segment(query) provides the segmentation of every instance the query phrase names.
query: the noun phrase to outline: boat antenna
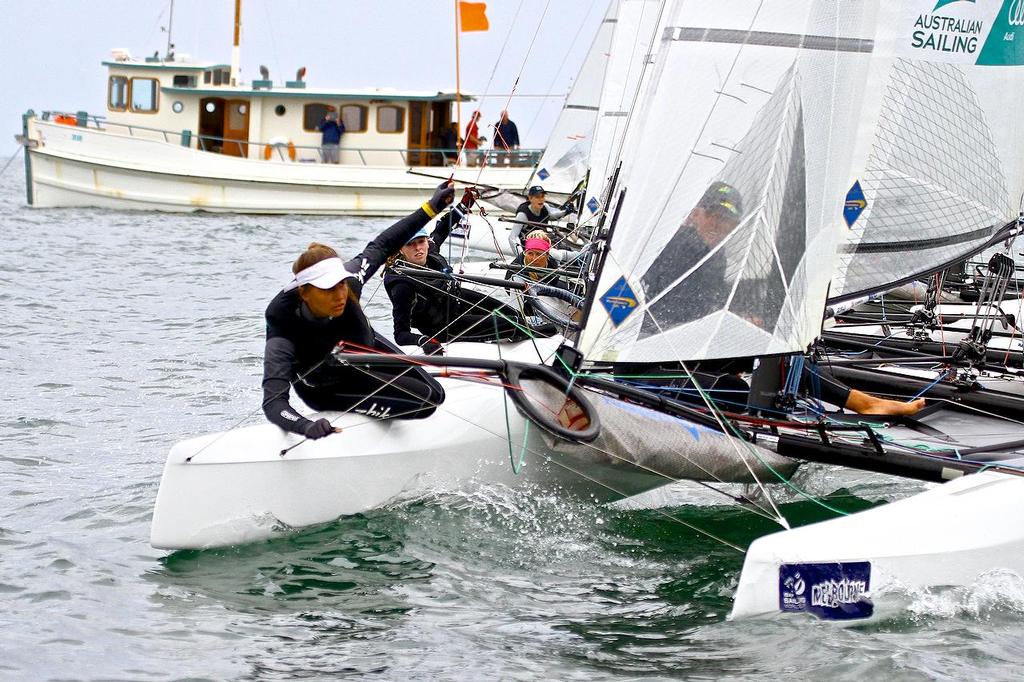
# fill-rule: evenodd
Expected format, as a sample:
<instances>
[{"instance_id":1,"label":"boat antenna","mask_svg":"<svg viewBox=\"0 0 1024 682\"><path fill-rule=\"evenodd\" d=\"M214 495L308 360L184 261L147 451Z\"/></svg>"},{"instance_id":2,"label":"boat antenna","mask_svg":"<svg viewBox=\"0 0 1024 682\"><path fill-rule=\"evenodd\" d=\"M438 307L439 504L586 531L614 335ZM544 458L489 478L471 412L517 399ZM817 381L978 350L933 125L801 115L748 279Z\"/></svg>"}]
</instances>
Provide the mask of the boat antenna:
<instances>
[{"instance_id":1,"label":"boat antenna","mask_svg":"<svg viewBox=\"0 0 1024 682\"><path fill-rule=\"evenodd\" d=\"M174 6L174 0L170 0L170 5L168 25L165 30L167 34L167 44L164 59L164 61L173 61L174 57L174 45L172 41L173 18Z\"/></svg>"},{"instance_id":2,"label":"boat antenna","mask_svg":"<svg viewBox=\"0 0 1024 682\"><path fill-rule=\"evenodd\" d=\"M241 0L235 0L233 44L230 77L230 85L235 87L238 83L238 78L240 63L240 40L241 18Z\"/></svg>"}]
</instances>

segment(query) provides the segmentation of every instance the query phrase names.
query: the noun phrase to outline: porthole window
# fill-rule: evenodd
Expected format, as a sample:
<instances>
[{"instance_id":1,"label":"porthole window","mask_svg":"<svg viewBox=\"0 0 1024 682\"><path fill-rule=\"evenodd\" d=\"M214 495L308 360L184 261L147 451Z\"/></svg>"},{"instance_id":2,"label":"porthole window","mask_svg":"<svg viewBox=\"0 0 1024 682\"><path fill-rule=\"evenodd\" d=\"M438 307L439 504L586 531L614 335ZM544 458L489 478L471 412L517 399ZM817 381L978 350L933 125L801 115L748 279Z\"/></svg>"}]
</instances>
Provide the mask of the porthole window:
<instances>
[{"instance_id":1,"label":"porthole window","mask_svg":"<svg viewBox=\"0 0 1024 682\"><path fill-rule=\"evenodd\" d=\"M184 107L183 103L179 100L172 103L172 109L174 113L180 113L183 111Z\"/></svg>"},{"instance_id":2,"label":"porthole window","mask_svg":"<svg viewBox=\"0 0 1024 682\"><path fill-rule=\"evenodd\" d=\"M275 107L274 111L277 116L283 116L286 112L286 107L280 104Z\"/></svg>"},{"instance_id":3,"label":"porthole window","mask_svg":"<svg viewBox=\"0 0 1024 682\"><path fill-rule=\"evenodd\" d=\"M237 113L242 116L246 115L248 108L247 104L243 103L237 105Z\"/></svg>"},{"instance_id":4,"label":"porthole window","mask_svg":"<svg viewBox=\"0 0 1024 682\"><path fill-rule=\"evenodd\" d=\"M207 102L205 106L205 110L209 113L213 113L215 112L217 108L215 103L213 102Z\"/></svg>"}]
</instances>

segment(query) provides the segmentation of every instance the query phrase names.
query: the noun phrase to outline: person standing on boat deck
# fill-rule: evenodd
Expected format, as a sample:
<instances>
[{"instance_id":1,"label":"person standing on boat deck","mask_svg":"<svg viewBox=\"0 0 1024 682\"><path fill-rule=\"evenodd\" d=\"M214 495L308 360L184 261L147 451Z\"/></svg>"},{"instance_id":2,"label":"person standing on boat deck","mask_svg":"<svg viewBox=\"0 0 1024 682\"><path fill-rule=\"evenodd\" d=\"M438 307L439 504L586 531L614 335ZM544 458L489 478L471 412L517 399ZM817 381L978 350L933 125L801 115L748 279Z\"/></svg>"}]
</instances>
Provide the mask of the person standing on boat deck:
<instances>
[{"instance_id":1,"label":"person standing on boat deck","mask_svg":"<svg viewBox=\"0 0 1024 682\"><path fill-rule=\"evenodd\" d=\"M363 285L397 249L452 201L454 190L451 182L446 180L422 206L381 233L356 256L344 262L331 247L314 243L293 264L294 277L266 308L267 331L263 383L263 409L268 420L288 431L316 439L337 431L326 418L312 421L301 416L289 403L289 389L293 385L300 398L314 410L352 411L378 418L423 418L432 414L445 395L440 385L420 368L385 370L357 368L340 364L331 353L341 341L390 353L402 351L375 333L359 303Z\"/></svg>"},{"instance_id":2,"label":"person standing on boat deck","mask_svg":"<svg viewBox=\"0 0 1024 682\"><path fill-rule=\"evenodd\" d=\"M530 186L527 192L527 201L519 205L516 210L516 222L511 225L509 237L509 242L514 254L520 254L524 246L524 239L522 235L535 229L540 225L548 224L551 219L559 219L570 213L571 207L567 205L557 207L549 206L545 203L546 195L544 188L540 185ZM532 223L528 225L524 223Z\"/></svg>"},{"instance_id":3,"label":"person standing on boat deck","mask_svg":"<svg viewBox=\"0 0 1024 682\"><path fill-rule=\"evenodd\" d=\"M510 160L510 152L519 149L520 143L517 127L515 123L509 119L508 111L502 111L499 122L495 126L495 148L502 152L499 158L502 164L507 164Z\"/></svg>"},{"instance_id":4,"label":"person standing on boat deck","mask_svg":"<svg viewBox=\"0 0 1024 682\"><path fill-rule=\"evenodd\" d=\"M340 161L340 141L342 136L345 131L345 127L343 123L337 119L337 113L330 109L317 127L322 133L321 150L323 163L329 163L338 164Z\"/></svg>"},{"instance_id":5,"label":"person standing on boat deck","mask_svg":"<svg viewBox=\"0 0 1024 682\"><path fill-rule=\"evenodd\" d=\"M396 265L412 270L424 269L451 274L452 268L440 252L440 248L475 199L468 189L459 205L439 220L430 236L424 228L414 234L395 256L389 260L385 270L384 285L393 306L394 338L396 343L403 346L418 345L428 354L442 353L445 341L520 341L529 337L521 329L526 323L515 309L477 291L461 288L458 281L453 279L429 279L398 272Z\"/></svg>"},{"instance_id":6,"label":"person standing on boat deck","mask_svg":"<svg viewBox=\"0 0 1024 682\"><path fill-rule=\"evenodd\" d=\"M457 160L459 142L457 126L457 122L453 122L442 129L439 134L439 142L442 158L445 164L451 163Z\"/></svg>"},{"instance_id":7,"label":"person standing on boat deck","mask_svg":"<svg viewBox=\"0 0 1024 682\"><path fill-rule=\"evenodd\" d=\"M481 153L478 151L481 145L485 142L486 138L480 136L478 126L481 115L479 111L474 111L471 116L470 120L466 127L464 150L466 151L466 158L468 166L478 166L481 160Z\"/></svg>"}]
</instances>

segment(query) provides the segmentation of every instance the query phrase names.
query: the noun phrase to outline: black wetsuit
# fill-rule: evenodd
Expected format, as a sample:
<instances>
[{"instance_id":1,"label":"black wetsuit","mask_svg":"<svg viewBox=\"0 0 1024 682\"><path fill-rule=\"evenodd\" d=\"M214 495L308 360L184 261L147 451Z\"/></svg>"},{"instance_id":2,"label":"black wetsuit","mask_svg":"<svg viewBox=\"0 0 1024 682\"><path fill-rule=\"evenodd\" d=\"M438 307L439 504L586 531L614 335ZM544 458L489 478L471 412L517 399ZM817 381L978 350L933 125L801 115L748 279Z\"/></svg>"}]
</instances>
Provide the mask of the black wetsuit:
<instances>
[{"instance_id":1,"label":"black wetsuit","mask_svg":"<svg viewBox=\"0 0 1024 682\"><path fill-rule=\"evenodd\" d=\"M420 368L364 369L341 365L330 355L338 342L345 341L388 352L402 352L374 332L358 302L364 284L392 253L396 252L413 234L431 219L423 209L418 209L377 236L359 255L345 262L345 269L353 275L347 281L353 297L338 318L316 318L302 301L297 289L279 292L266 309L267 333L264 362L263 407L268 420L288 431L304 434L311 421L301 416L289 403L289 390L292 385L305 403L315 410L349 410L379 418L423 418L433 413L444 397L443 388Z\"/></svg>"},{"instance_id":2,"label":"black wetsuit","mask_svg":"<svg viewBox=\"0 0 1024 682\"><path fill-rule=\"evenodd\" d=\"M385 272L384 285L393 306L394 336L395 342L401 345L417 345L429 348L434 342L463 341L517 341L527 339L528 335L521 330L525 323L518 311L493 298L472 290L462 288L457 280L449 279L419 278L397 272L390 268ZM430 237L425 267L438 272L451 273L453 269L439 251L461 214L454 210L438 222ZM399 260L396 264L415 270L415 266Z\"/></svg>"}]
</instances>

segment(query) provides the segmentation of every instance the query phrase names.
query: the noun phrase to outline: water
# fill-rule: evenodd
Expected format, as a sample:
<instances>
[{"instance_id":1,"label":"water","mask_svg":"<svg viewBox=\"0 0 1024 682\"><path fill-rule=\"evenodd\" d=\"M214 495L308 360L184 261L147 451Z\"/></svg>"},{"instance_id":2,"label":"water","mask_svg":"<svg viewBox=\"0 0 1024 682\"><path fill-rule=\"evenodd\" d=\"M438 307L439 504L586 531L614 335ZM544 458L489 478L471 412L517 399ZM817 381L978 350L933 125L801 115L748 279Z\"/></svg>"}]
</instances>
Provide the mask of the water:
<instances>
[{"instance_id":1,"label":"water","mask_svg":"<svg viewBox=\"0 0 1024 682\"><path fill-rule=\"evenodd\" d=\"M5 324L0 353L6 395L0 415L0 679L272 679L361 677L431 679L772 678L788 674L811 678L1016 679L1024 654L1024 588L1018 576L1003 576L954 594L914 595L904 616L870 627L839 629L807 619L736 623L726 621L742 555L687 528L680 520L744 546L773 525L691 487L653 494L643 503L607 508L530 491L491 487L467 494L440 492L273 541L225 550L167 554L148 547L149 522L163 461L171 444L182 438L259 421L263 308L288 276L290 261L314 238L351 253L389 221L296 217L182 216L90 210L30 210L24 207L23 170L17 160L0 180L4 250L0 255L0 314ZM854 472L809 469L800 480L816 489L835 490L832 502L853 510L917 491L918 485ZM797 523L824 517L816 506L790 500L783 509ZM382 290L368 305L374 321L391 329Z\"/></svg>"}]
</instances>

